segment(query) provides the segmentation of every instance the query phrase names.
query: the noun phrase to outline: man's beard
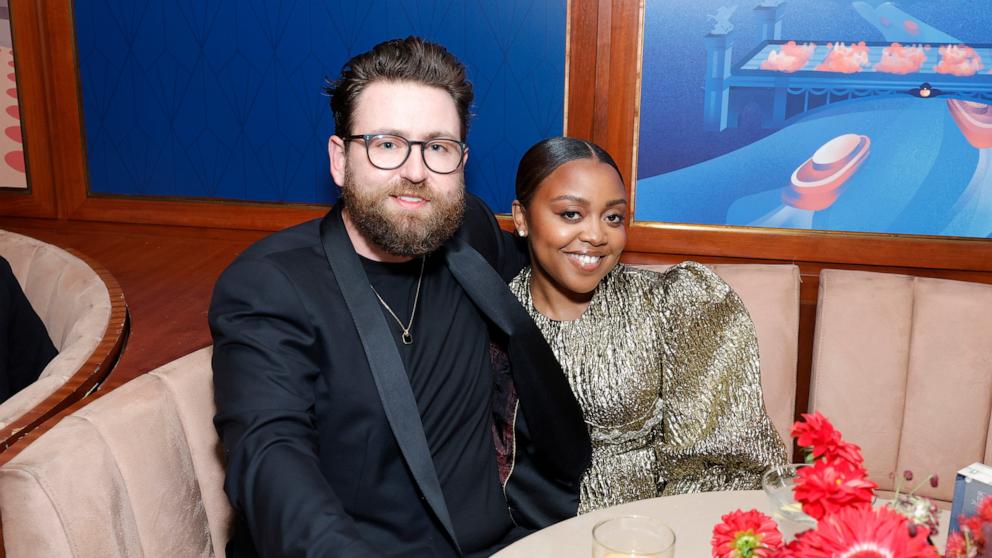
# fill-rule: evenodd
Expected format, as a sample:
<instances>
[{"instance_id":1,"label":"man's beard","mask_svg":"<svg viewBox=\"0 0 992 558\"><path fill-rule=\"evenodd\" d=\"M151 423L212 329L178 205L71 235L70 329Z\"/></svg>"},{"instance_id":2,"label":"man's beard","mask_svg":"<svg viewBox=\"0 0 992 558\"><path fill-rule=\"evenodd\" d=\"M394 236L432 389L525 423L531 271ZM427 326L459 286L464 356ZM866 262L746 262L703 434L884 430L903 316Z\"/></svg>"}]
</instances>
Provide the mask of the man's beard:
<instances>
[{"instance_id":1,"label":"man's beard","mask_svg":"<svg viewBox=\"0 0 992 558\"><path fill-rule=\"evenodd\" d=\"M423 255L434 251L450 238L461 225L464 212L464 184L451 193L444 196L429 187L426 181L418 184L402 178L394 184L376 188L356 183L350 168L346 168L344 181L339 200L344 206L353 225L362 236L390 254L397 256L412 257ZM404 211L388 201L392 195L413 194L429 198L428 207L417 213Z\"/></svg>"}]
</instances>

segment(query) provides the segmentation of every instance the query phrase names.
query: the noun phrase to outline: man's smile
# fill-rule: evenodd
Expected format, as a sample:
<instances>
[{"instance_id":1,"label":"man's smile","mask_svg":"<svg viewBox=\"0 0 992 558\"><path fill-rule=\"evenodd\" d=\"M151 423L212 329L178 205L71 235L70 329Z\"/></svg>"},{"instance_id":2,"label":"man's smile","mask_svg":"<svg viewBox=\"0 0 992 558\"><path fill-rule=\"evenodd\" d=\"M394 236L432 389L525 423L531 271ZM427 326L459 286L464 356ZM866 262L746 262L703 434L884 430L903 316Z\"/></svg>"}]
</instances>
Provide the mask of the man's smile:
<instances>
[{"instance_id":1,"label":"man's smile","mask_svg":"<svg viewBox=\"0 0 992 558\"><path fill-rule=\"evenodd\" d=\"M423 207L429 203L429 199L417 195L407 194L401 195L392 195L391 198L402 207L408 209L418 209Z\"/></svg>"}]
</instances>

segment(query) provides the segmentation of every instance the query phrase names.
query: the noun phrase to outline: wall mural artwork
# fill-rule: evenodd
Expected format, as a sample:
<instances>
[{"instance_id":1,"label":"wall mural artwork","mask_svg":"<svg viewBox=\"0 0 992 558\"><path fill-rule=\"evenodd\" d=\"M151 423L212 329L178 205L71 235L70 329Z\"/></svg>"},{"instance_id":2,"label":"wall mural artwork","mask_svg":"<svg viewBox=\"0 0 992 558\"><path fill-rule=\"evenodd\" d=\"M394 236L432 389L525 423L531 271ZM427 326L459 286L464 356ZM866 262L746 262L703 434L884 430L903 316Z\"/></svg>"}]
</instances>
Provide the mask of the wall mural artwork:
<instances>
[{"instance_id":1,"label":"wall mural artwork","mask_svg":"<svg viewBox=\"0 0 992 558\"><path fill-rule=\"evenodd\" d=\"M0 188L7 189L26 190L28 186L25 171L25 161L14 65L13 47L8 0L0 0L0 73L3 77L0 87L3 91L0 104L0 128L3 132L0 136Z\"/></svg>"},{"instance_id":2,"label":"wall mural artwork","mask_svg":"<svg viewBox=\"0 0 992 558\"><path fill-rule=\"evenodd\" d=\"M992 237L992 6L986 1L926 1L768 0L736 3L732 0L648 0L645 8L643 69L635 213L637 221L964 237Z\"/></svg>"}]
</instances>

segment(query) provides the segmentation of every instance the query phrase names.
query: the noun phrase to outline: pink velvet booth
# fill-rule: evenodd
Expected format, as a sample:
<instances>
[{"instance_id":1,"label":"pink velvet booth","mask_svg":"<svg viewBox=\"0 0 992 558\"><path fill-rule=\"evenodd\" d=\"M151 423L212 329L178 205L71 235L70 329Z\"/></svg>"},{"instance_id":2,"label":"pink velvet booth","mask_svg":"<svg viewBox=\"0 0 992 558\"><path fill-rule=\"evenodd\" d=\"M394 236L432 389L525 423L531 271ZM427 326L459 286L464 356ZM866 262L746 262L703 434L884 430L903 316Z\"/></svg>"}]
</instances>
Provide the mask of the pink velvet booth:
<instances>
[{"instance_id":1,"label":"pink velvet booth","mask_svg":"<svg viewBox=\"0 0 992 558\"><path fill-rule=\"evenodd\" d=\"M895 488L894 478L910 468L918 482L930 473L939 473L940 483L936 490L925 483L919 493L945 501L952 500L955 471L974 462L992 462L990 423L992 412L992 285L861 271L825 270L821 273L809 407L824 413L849 440L861 445L870 476L884 491Z\"/></svg>"},{"instance_id":2,"label":"pink velvet booth","mask_svg":"<svg viewBox=\"0 0 992 558\"><path fill-rule=\"evenodd\" d=\"M8 557L91 557L140 556L165 558L223 556L232 515L223 487L222 450L211 420L214 413L210 362L211 349L207 347L131 381L70 414L0 468L0 514L4 547Z\"/></svg>"},{"instance_id":3,"label":"pink velvet booth","mask_svg":"<svg viewBox=\"0 0 992 558\"><path fill-rule=\"evenodd\" d=\"M4 546L9 557L33 556L74 557L142 556L158 557L222 556L233 515L223 490L223 468L220 444L211 421L214 412L210 362L211 350L207 347L125 384L66 416L0 468L0 518ZM761 349L765 398L776 426L784 436L793 416L798 315L798 269L794 266L758 265L725 265L713 267L737 290L755 321Z\"/></svg>"},{"instance_id":4,"label":"pink velvet booth","mask_svg":"<svg viewBox=\"0 0 992 558\"><path fill-rule=\"evenodd\" d=\"M758 338L763 392L766 409L774 425L788 448L793 447L788 431L794 421L796 388L799 317L799 292L800 282L798 266L792 265L739 264L710 264L711 268L737 292L753 320ZM668 265L637 266L657 270L668 269Z\"/></svg>"}]
</instances>

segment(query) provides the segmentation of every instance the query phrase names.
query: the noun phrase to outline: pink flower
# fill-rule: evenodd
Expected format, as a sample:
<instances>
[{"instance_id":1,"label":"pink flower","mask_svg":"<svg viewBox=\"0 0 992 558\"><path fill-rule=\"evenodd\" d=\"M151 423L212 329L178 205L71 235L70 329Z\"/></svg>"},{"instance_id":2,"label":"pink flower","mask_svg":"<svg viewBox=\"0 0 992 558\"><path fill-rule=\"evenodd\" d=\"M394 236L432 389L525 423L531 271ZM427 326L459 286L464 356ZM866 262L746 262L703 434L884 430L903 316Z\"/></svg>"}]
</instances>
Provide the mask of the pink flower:
<instances>
[{"instance_id":1,"label":"pink flower","mask_svg":"<svg viewBox=\"0 0 992 558\"><path fill-rule=\"evenodd\" d=\"M753 509L746 512L737 510L722 516L722 522L714 527L711 543L713 558L769 558L782 546L782 537L775 522L768 516Z\"/></svg>"},{"instance_id":2,"label":"pink flower","mask_svg":"<svg viewBox=\"0 0 992 558\"><path fill-rule=\"evenodd\" d=\"M938 558L936 551L927 541L928 529L918 526L913 534L905 517L886 508L873 509L866 506L844 508L820 521L816 530L807 533L798 539L794 555L806 558Z\"/></svg>"},{"instance_id":3,"label":"pink flower","mask_svg":"<svg viewBox=\"0 0 992 558\"><path fill-rule=\"evenodd\" d=\"M831 461L821 460L808 467L798 469L794 492L796 500L801 503L805 513L818 520L843 508L869 506L873 497L873 490L878 486L873 482L868 480L864 469L853 466L845 460L836 459Z\"/></svg>"}]
</instances>

